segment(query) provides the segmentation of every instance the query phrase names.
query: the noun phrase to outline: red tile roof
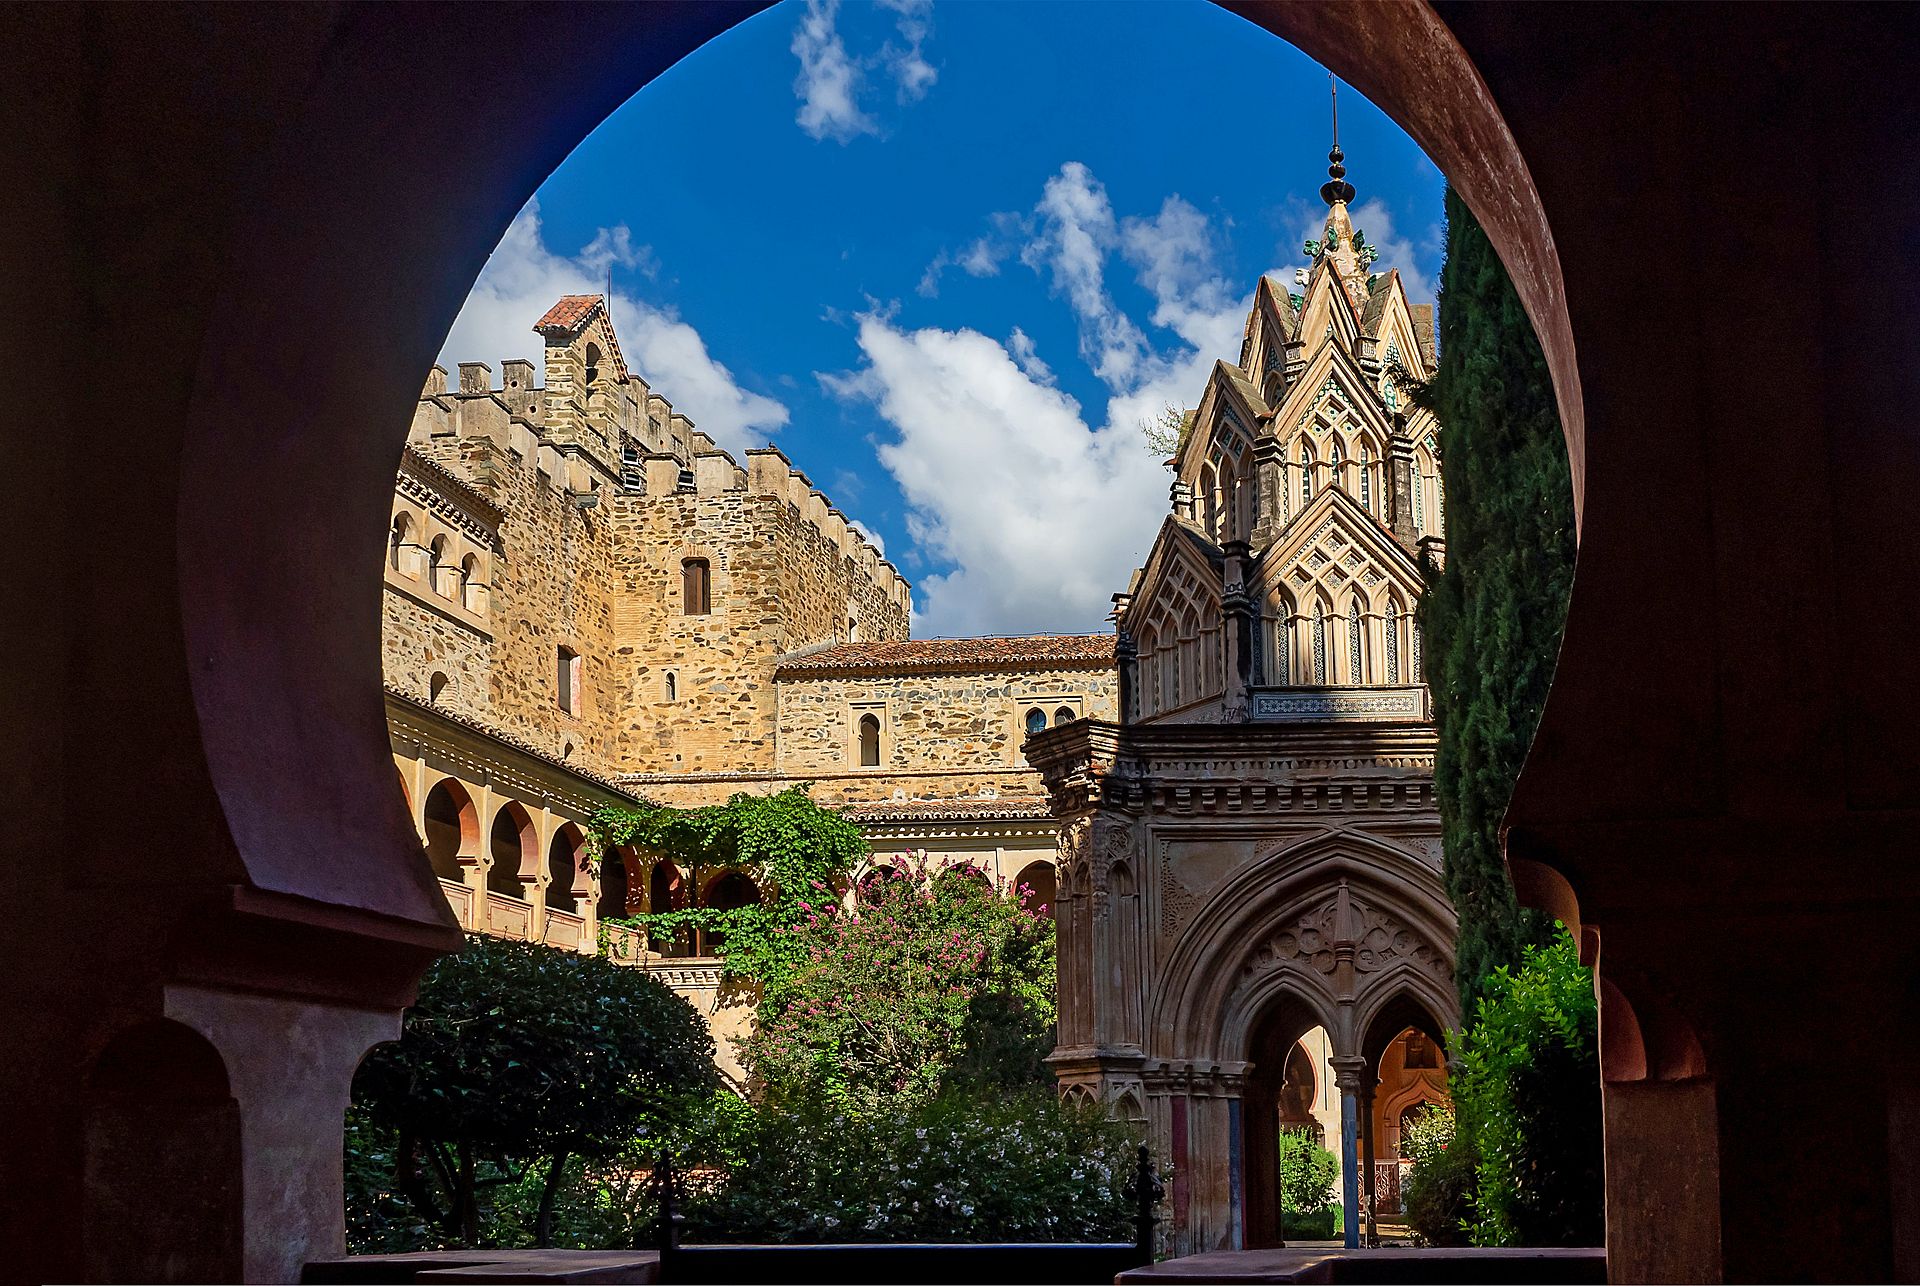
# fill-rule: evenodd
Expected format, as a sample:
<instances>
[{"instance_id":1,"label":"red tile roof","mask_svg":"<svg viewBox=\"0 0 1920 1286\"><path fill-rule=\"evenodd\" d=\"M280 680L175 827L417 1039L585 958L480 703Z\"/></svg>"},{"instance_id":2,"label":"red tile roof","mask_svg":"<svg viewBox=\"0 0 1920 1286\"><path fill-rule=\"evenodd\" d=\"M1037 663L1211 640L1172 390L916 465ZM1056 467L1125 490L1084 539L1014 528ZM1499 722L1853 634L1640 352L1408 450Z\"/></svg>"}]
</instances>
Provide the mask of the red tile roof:
<instances>
[{"instance_id":1,"label":"red tile roof","mask_svg":"<svg viewBox=\"0 0 1920 1286\"><path fill-rule=\"evenodd\" d=\"M569 295L561 297L531 329L545 336L549 330L570 336L586 323L603 305L605 297L598 295ZM609 318L607 333L611 357L617 378L624 383L629 377L628 368Z\"/></svg>"},{"instance_id":2,"label":"red tile roof","mask_svg":"<svg viewBox=\"0 0 1920 1286\"><path fill-rule=\"evenodd\" d=\"M878 674L959 670L1071 667L1076 669L1115 666L1115 636L1104 634L938 639L844 644L790 657L776 666L775 677L822 675L826 673Z\"/></svg>"},{"instance_id":3,"label":"red tile roof","mask_svg":"<svg viewBox=\"0 0 1920 1286\"><path fill-rule=\"evenodd\" d=\"M563 297L534 325L533 330L542 332L552 328L571 332L585 321L602 301L602 295L569 295Z\"/></svg>"}]
</instances>

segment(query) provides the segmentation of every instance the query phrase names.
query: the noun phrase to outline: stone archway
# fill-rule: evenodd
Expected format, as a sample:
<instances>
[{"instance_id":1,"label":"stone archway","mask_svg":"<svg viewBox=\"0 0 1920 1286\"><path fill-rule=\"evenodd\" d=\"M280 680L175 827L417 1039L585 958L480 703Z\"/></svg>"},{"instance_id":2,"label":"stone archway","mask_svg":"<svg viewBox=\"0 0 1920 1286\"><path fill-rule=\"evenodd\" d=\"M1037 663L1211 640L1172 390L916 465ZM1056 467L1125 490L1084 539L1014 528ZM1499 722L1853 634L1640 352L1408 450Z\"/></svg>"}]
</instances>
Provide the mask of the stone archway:
<instances>
[{"instance_id":1,"label":"stone archway","mask_svg":"<svg viewBox=\"0 0 1920 1286\"><path fill-rule=\"evenodd\" d=\"M86 1258L70 1120L80 1059L111 1010L200 1003L243 1105L298 1145L261 1159L249 1190L319 1193L249 1218L244 1274L279 1281L339 1246L337 1118L322 1080L243 1073L286 1070L289 1032L346 1046L390 1032L420 970L459 937L391 782L378 691L374 586L340 571L378 554L400 423L449 318L524 196L623 97L746 12L662 4L581 9L565 24L540 7L292 10L275 25L150 7L24 9L6 54L20 112L10 131L11 316L57 397L35 408L42 440L86 444L141 390L141 432L114 438L117 463L147 483L115 493L116 542L89 539L97 515L63 488L25 489L9 516L62 553L19 567L36 626L8 641L16 671L50 679L8 691L18 836L73 836L55 861L18 860L26 901L52 910L0 946L28 998L0 1103L19 1163L0 1176L0 1217L26 1277L72 1279ZM1910 864L1919 692L1896 682L1910 642L1901 611L1842 613L1835 603L1911 603L1918 588L1900 489L1920 471L1920 446L1903 422L1918 378L1896 321L1920 287L1920 259L1900 248L1863 272L1836 229L1920 226L1920 201L1903 166L1858 164L1807 201L1779 201L1835 168L1835 138L1860 157L1901 156L1920 110L1885 70L1920 53L1911 24L1883 21L1870 41L1816 9L1624 10L1247 0L1238 11L1329 65L1398 120L1456 182L1514 271L1560 392L1584 534L1577 587L1554 690L1510 814L1512 844L1568 873L1616 971L1673 1000L1726 1093L1712 1125L1712 1080L1652 1081L1609 1099L1609 1134L1638 1157L1647 1210L1712 1204L1647 1141L1659 1136L1756 1138L1803 1108L1832 1145L1783 1180L1776 1156L1735 1152L1716 1194L1725 1217L1662 1263L1729 1275L1911 1276L1920 1240L1869 1197L1893 1184L1879 1027L1912 969ZM83 902L122 878L125 845L94 821L72 748L107 744L153 769L117 783L125 813L168 816L174 837L148 913L97 954L65 949ZM1795 1023L1864 1089L1812 1105L1767 1048L1729 1058L1754 969L1775 968L1782 932L1872 944L1872 963L1795 960L1770 977L1764 1027ZM482 77L420 75L420 49L512 49ZM1810 342L1797 326L1700 326L1709 299L1732 317L1807 317L1832 330ZM1646 1278L1644 1248L1622 1243L1615 1271ZM236 889L215 913L191 893ZM1680 241L1688 270L1650 251Z\"/></svg>"}]
</instances>

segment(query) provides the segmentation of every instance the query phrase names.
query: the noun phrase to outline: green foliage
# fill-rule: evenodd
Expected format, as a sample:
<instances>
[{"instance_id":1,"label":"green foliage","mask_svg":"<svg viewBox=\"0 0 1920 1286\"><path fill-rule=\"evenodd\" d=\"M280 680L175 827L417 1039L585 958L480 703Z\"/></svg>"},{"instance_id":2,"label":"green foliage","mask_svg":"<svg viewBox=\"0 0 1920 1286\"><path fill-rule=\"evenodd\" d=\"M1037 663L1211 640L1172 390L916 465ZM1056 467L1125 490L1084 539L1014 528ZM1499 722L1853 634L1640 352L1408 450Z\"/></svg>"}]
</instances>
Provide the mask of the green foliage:
<instances>
[{"instance_id":1,"label":"green foliage","mask_svg":"<svg viewBox=\"0 0 1920 1286\"><path fill-rule=\"evenodd\" d=\"M819 1101L848 1116L874 1111L890 1103L921 1101L946 1088L994 1092L1052 1083L1042 1061L1053 1046L1055 947L1053 920L1029 912L971 867L869 882L855 911L819 904L784 934L796 964L766 986L746 1055L757 1090L773 1102Z\"/></svg>"},{"instance_id":2,"label":"green foliage","mask_svg":"<svg viewBox=\"0 0 1920 1286\"><path fill-rule=\"evenodd\" d=\"M692 926L725 934L725 969L733 980L763 986L780 983L804 958L790 930L836 899L833 891L869 852L863 835L843 814L816 804L800 786L767 796L736 794L726 804L688 810L657 805L602 810L593 821L597 846L631 845L669 858L692 871L694 888L700 888L703 869L734 868L747 872L761 889L760 904L726 910L695 907L651 913L631 920L653 935L671 938Z\"/></svg>"},{"instance_id":3,"label":"green foliage","mask_svg":"<svg viewBox=\"0 0 1920 1286\"><path fill-rule=\"evenodd\" d=\"M688 1238L697 1241L794 1242L849 1241L1057 1241L1129 1239L1135 1133L1097 1109L1065 1103L1049 1089L1035 1088L1001 1097L957 1092L917 1101L897 1101L859 1115L843 1115L821 1101L742 1108L708 1140L719 1145L701 1183L697 1171L686 1208Z\"/></svg>"},{"instance_id":4,"label":"green foliage","mask_svg":"<svg viewBox=\"0 0 1920 1286\"><path fill-rule=\"evenodd\" d=\"M694 1008L651 977L605 959L474 935L460 953L441 960L426 974L398 1041L375 1048L356 1075L349 1144L365 1236L376 1239L397 1226L432 1226L440 1239L472 1246L481 1238L482 1196L489 1189L525 1181L539 1161L545 1210L557 1199L569 1157L610 1159L672 1115L687 1094L703 1095L717 1083L711 1038Z\"/></svg>"},{"instance_id":5,"label":"green foliage","mask_svg":"<svg viewBox=\"0 0 1920 1286\"><path fill-rule=\"evenodd\" d=\"M1163 459L1176 455L1191 434L1196 413L1167 403L1154 419L1140 421L1140 427L1149 449Z\"/></svg>"},{"instance_id":6,"label":"green foliage","mask_svg":"<svg viewBox=\"0 0 1920 1286\"><path fill-rule=\"evenodd\" d=\"M1337 1204L1329 1204L1309 1213L1282 1210L1282 1236L1289 1241L1312 1240L1333 1240L1342 1237L1344 1222L1344 1210Z\"/></svg>"},{"instance_id":7,"label":"green foliage","mask_svg":"<svg viewBox=\"0 0 1920 1286\"><path fill-rule=\"evenodd\" d=\"M1402 1192L1408 1225L1419 1243L1432 1246L1458 1246L1468 1244L1468 1230L1478 1163L1469 1140L1457 1133L1455 1115L1451 1108L1435 1107L1422 1114L1403 1138L1403 1150L1413 1163Z\"/></svg>"},{"instance_id":8,"label":"green foliage","mask_svg":"<svg viewBox=\"0 0 1920 1286\"><path fill-rule=\"evenodd\" d=\"M1280 1192L1283 1215L1314 1216L1334 1205L1334 1186L1340 1165L1334 1154L1321 1145L1313 1132L1305 1129L1281 1130L1278 1150L1280 1178Z\"/></svg>"},{"instance_id":9,"label":"green foliage","mask_svg":"<svg viewBox=\"0 0 1920 1286\"><path fill-rule=\"evenodd\" d=\"M1445 489L1446 569L1431 579L1419 608L1426 671L1439 732L1435 787L1443 824L1446 884L1460 921L1456 974L1464 1013L1472 1014L1497 968L1518 963L1523 947L1547 940L1550 924L1518 907L1505 867L1499 829L1553 673L1573 571L1574 535L1569 468L1546 362L1510 280L1483 232L1458 196L1447 191L1447 253L1439 295L1439 361L1435 378L1413 396L1440 418Z\"/></svg>"},{"instance_id":10,"label":"green foliage","mask_svg":"<svg viewBox=\"0 0 1920 1286\"><path fill-rule=\"evenodd\" d=\"M1604 1201L1596 1004L1592 973L1580 964L1571 935L1563 929L1551 946L1526 948L1520 969L1499 968L1472 1024L1453 1050L1452 1092L1461 1134L1470 1139L1475 1167L1471 1234L1475 1244L1503 1246L1599 1245L1604 1241Z\"/></svg>"}]
</instances>

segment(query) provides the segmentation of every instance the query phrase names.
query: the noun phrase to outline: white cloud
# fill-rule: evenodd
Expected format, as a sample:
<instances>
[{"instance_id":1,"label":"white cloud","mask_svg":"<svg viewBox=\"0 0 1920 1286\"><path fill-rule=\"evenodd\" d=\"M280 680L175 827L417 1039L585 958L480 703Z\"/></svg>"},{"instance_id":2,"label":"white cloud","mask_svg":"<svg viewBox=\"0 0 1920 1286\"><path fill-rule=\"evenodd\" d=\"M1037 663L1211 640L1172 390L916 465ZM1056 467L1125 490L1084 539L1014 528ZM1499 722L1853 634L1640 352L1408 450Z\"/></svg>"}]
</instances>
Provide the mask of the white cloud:
<instances>
[{"instance_id":1,"label":"white cloud","mask_svg":"<svg viewBox=\"0 0 1920 1286\"><path fill-rule=\"evenodd\" d=\"M1135 381L1140 364L1149 356L1146 336L1117 306L1104 285L1105 258L1117 241L1118 227L1104 186L1082 162L1068 162L1046 182L1035 215L1037 232L1020 253L1022 262L1037 272L1049 274L1055 291L1066 298L1080 324L1081 352L1096 375L1111 387L1123 387Z\"/></svg>"},{"instance_id":2,"label":"white cloud","mask_svg":"<svg viewBox=\"0 0 1920 1286\"><path fill-rule=\"evenodd\" d=\"M1050 367L1039 357L1035 343L1023 329L1017 326L1012 331L1005 347L1024 374L1037 383L1050 386L1056 381Z\"/></svg>"},{"instance_id":3,"label":"white cloud","mask_svg":"<svg viewBox=\"0 0 1920 1286\"><path fill-rule=\"evenodd\" d=\"M848 519L849 526L856 531L868 541L882 558L886 556L885 542L880 535L865 524L857 520Z\"/></svg>"},{"instance_id":4,"label":"white cloud","mask_svg":"<svg viewBox=\"0 0 1920 1286\"><path fill-rule=\"evenodd\" d=\"M866 366L846 376L821 375L823 386L839 396L869 401L898 433L896 440L879 444L879 457L896 479L910 507L908 527L919 547L956 568L921 582L916 633L951 635L1067 629L1097 630L1152 537L1165 501L1166 477L1129 423L1091 430L1074 398L1033 378L1000 343L973 330L899 330L889 318L871 312L860 319L858 341Z\"/></svg>"},{"instance_id":5,"label":"white cloud","mask_svg":"<svg viewBox=\"0 0 1920 1286\"><path fill-rule=\"evenodd\" d=\"M883 6L895 12L897 40L891 38L872 53L858 56L850 52L838 28L839 0L808 0L789 47L800 64L793 87L800 104L795 119L803 131L816 140L830 139L845 144L863 135L881 135L882 123L862 104L872 71L880 71L894 83L898 102L905 104L923 99L938 79L938 70L924 57L924 47L932 32L932 0L882 0Z\"/></svg>"},{"instance_id":6,"label":"white cloud","mask_svg":"<svg viewBox=\"0 0 1920 1286\"><path fill-rule=\"evenodd\" d=\"M986 276L1014 254L1047 280L1076 316L1081 355L1110 391L1103 424L1093 428L1078 402L1060 390L1027 331L1016 327L1003 345L973 330L903 329L877 307L859 318L858 340L866 365L851 374L820 376L829 393L870 402L899 435L877 449L909 504L909 530L921 550L956 569L922 580L915 630L936 635L1102 628L1113 593L1123 589L1165 515L1167 477L1140 431L1170 404L1186 409L1197 400L1216 359L1236 359L1251 291L1239 289L1218 267L1218 233L1206 215L1175 194L1152 216L1117 219L1106 190L1086 165L1070 161L1048 180L1033 212L992 215L990 231L957 256L944 250L922 279L922 294L932 294L946 266ZM1150 322L1164 338L1158 342L1115 301L1106 274L1118 254L1154 300Z\"/></svg>"},{"instance_id":7,"label":"white cloud","mask_svg":"<svg viewBox=\"0 0 1920 1286\"><path fill-rule=\"evenodd\" d=\"M1436 297L1435 281L1418 266L1415 243L1396 231L1391 212L1379 198L1372 198L1349 210L1352 223L1379 252L1373 267L1374 271L1398 270L1410 303L1432 303ZM1302 245L1305 240L1322 238L1325 229L1326 211L1324 206L1307 206L1303 201L1292 214L1301 232L1292 241L1279 246L1279 255L1287 264L1304 265ZM1275 278L1288 289L1297 291L1291 268ZM1434 230L1430 227L1421 237L1429 251L1433 246Z\"/></svg>"},{"instance_id":8,"label":"white cloud","mask_svg":"<svg viewBox=\"0 0 1920 1286\"><path fill-rule=\"evenodd\" d=\"M559 255L544 243L538 201L530 201L514 220L480 276L443 344L440 363L451 372L457 362L479 360L493 364L497 378L501 359L523 356L543 368L543 343L530 328L562 294L604 294L606 270L613 265L653 276L658 267L648 246L634 246L629 228L600 229L593 241L574 256ZM726 366L714 358L696 329L671 312L616 290L611 301L613 321L629 366L723 447L735 451L757 445L789 420L788 409L777 401L742 388Z\"/></svg>"},{"instance_id":9,"label":"white cloud","mask_svg":"<svg viewBox=\"0 0 1920 1286\"><path fill-rule=\"evenodd\" d=\"M882 6L898 13L897 30L904 44L896 45L889 41L881 50L881 59L896 83L899 102L906 103L922 99L937 80L938 72L923 56L922 49L932 30L932 0L880 0Z\"/></svg>"},{"instance_id":10,"label":"white cloud","mask_svg":"<svg viewBox=\"0 0 1920 1286\"><path fill-rule=\"evenodd\" d=\"M861 134L878 134L878 124L857 102L863 71L850 57L835 25L839 6L838 0L808 0L804 14L795 30L790 47L801 65L793 87L801 103L795 119L805 133L817 140L830 138L845 144Z\"/></svg>"}]
</instances>

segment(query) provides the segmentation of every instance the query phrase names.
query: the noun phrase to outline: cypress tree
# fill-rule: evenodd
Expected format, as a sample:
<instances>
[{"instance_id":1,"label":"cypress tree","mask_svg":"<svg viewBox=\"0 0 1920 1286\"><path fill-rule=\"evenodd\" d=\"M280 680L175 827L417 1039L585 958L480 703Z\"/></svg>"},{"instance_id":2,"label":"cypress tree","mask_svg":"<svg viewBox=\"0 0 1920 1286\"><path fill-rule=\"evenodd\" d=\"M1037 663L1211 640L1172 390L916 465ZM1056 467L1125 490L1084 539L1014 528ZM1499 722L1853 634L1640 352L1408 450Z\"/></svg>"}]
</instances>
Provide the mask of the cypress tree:
<instances>
[{"instance_id":1,"label":"cypress tree","mask_svg":"<svg viewBox=\"0 0 1920 1286\"><path fill-rule=\"evenodd\" d=\"M1464 1018L1470 1023L1495 969L1518 966L1525 946L1550 941L1551 924L1518 906L1503 860L1499 829L1551 679L1565 618L1575 547L1569 465L1545 358L1510 280L1481 227L1451 188L1446 193L1447 242L1439 298L1439 352L1436 376L1416 397L1439 417L1445 500L1446 569L1431 574L1419 608L1426 674L1439 727L1435 785L1443 829L1446 886L1459 917L1456 977Z\"/></svg>"}]
</instances>

